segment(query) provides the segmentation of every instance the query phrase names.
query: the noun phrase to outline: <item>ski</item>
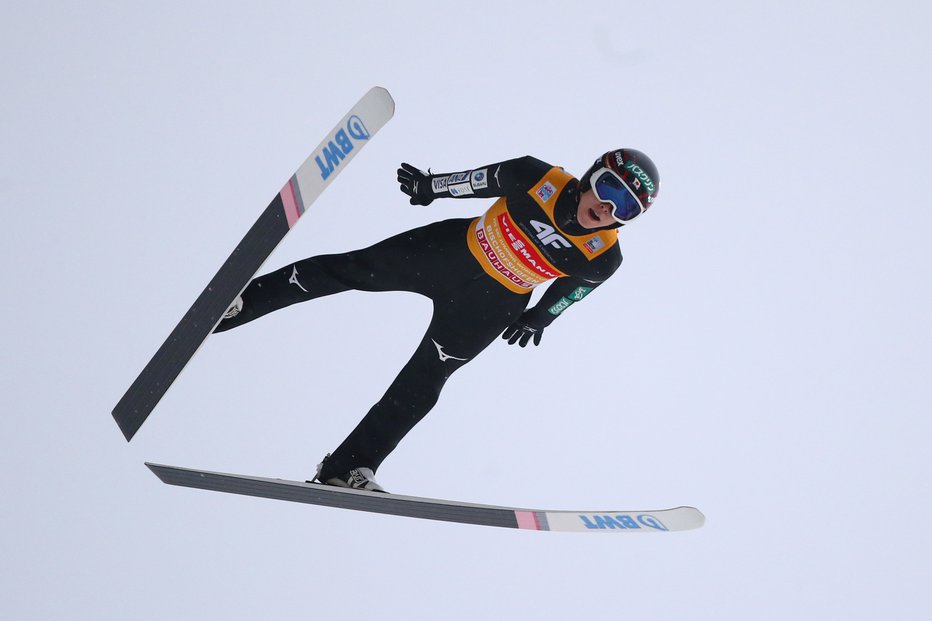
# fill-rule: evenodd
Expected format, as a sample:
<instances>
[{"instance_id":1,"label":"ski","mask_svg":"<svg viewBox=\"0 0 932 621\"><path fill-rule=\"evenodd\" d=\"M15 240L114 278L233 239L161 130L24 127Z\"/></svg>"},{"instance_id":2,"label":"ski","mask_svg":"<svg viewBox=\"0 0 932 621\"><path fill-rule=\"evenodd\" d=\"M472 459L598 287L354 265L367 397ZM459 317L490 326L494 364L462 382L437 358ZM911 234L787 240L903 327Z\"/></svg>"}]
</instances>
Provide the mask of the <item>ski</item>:
<instances>
[{"instance_id":1,"label":"ski","mask_svg":"<svg viewBox=\"0 0 932 621\"><path fill-rule=\"evenodd\" d=\"M544 531L608 533L654 533L689 530L702 527L706 518L692 506L650 511L552 511L474 504L429 498L406 496L340 488L313 483L205 471L151 463L145 463L162 482L173 485L257 497L398 516L498 527Z\"/></svg>"},{"instance_id":2,"label":"ski","mask_svg":"<svg viewBox=\"0 0 932 621\"><path fill-rule=\"evenodd\" d=\"M129 442L178 376L219 322L222 316L280 242L304 213L346 165L393 116L395 103L386 89L375 87L365 94L322 141L274 198L126 392L112 411L112 416Z\"/></svg>"}]
</instances>

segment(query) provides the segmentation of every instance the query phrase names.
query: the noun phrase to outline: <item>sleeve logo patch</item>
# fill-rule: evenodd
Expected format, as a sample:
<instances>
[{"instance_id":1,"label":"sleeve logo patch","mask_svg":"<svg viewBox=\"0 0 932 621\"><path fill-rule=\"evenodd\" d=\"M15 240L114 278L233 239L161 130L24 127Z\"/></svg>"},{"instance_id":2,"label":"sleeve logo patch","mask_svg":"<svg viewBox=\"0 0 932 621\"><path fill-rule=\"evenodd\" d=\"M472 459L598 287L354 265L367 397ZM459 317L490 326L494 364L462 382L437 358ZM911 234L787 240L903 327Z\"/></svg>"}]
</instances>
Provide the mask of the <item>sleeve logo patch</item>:
<instances>
[{"instance_id":1,"label":"sleeve logo patch","mask_svg":"<svg viewBox=\"0 0 932 621\"><path fill-rule=\"evenodd\" d=\"M451 195L455 197L460 196L468 196L473 194L472 188L468 182L467 183L449 184L447 189Z\"/></svg>"},{"instance_id":2,"label":"sleeve logo patch","mask_svg":"<svg viewBox=\"0 0 932 621\"><path fill-rule=\"evenodd\" d=\"M549 308L548 309L549 313L556 316L560 314L565 310L571 305L572 305L572 301L567 299L566 297L562 297L559 301Z\"/></svg>"},{"instance_id":3,"label":"sleeve logo patch","mask_svg":"<svg viewBox=\"0 0 932 621\"><path fill-rule=\"evenodd\" d=\"M447 177L437 178L432 179L432 189L435 194L444 192L447 188Z\"/></svg>"}]
</instances>

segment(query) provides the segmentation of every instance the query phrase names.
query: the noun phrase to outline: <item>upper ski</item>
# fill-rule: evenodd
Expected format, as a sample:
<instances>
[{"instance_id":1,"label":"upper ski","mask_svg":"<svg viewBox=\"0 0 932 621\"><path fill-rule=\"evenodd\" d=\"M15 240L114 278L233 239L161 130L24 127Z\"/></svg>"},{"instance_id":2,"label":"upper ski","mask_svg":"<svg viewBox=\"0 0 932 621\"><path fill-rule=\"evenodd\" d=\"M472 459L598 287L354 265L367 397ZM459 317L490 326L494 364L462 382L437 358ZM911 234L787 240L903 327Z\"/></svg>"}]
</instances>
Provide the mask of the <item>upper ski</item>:
<instances>
[{"instance_id":1,"label":"upper ski","mask_svg":"<svg viewBox=\"0 0 932 621\"><path fill-rule=\"evenodd\" d=\"M394 112L394 102L385 88L375 87L365 94L328 134L277 194L123 396L112 411L113 416L127 440L131 439L166 392L218 323L231 303L242 291L268 257L308 208L346 165L391 118Z\"/></svg>"}]
</instances>

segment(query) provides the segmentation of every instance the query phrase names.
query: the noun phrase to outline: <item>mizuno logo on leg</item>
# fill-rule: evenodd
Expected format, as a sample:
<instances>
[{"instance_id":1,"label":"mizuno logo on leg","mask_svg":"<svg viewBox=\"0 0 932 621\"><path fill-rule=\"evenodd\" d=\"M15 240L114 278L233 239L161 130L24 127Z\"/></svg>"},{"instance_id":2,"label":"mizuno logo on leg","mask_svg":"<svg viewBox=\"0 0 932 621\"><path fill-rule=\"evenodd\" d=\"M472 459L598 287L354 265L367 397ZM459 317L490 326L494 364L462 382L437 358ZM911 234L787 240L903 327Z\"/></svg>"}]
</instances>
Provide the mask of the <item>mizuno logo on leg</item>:
<instances>
[{"instance_id":1,"label":"mizuno logo on leg","mask_svg":"<svg viewBox=\"0 0 932 621\"><path fill-rule=\"evenodd\" d=\"M456 357L446 354L443 350L443 346L431 339L437 349L439 358L443 363L450 359L462 361L467 361L469 358L460 358Z\"/></svg>"},{"instance_id":2,"label":"mizuno logo on leg","mask_svg":"<svg viewBox=\"0 0 932 621\"><path fill-rule=\"evenodd\" d=\"M301 284L298 280L297 275L298 277L296 266L293 266L293 271L291 276L289 279L289 284L294 284L300 288L300 289L306 293L309 293Z\"/></svg>"}]
</instances>

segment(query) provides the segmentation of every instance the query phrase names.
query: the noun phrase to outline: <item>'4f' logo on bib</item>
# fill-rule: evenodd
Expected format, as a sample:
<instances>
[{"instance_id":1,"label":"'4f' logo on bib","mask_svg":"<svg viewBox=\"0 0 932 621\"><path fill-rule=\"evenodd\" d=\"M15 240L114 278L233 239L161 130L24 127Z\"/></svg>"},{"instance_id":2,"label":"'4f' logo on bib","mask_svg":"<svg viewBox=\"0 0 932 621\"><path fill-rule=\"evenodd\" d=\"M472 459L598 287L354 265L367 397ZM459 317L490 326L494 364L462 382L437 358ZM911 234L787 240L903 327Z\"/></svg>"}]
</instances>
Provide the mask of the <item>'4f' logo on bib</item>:
<instances>
[{"instance_id":1,"label":"'4f' logo on bib","mask_svg":"<svg viewBox=\"0 0 932 621\"><path fill-rule=\"evenodd\" d=\"M531 224L537 232L537 236L544 245L548 245L555 248L570 248L571 244L563 237L556 233L554 228L547 224L534 220L530 220Z\"/></svg>"}]
</instances>

